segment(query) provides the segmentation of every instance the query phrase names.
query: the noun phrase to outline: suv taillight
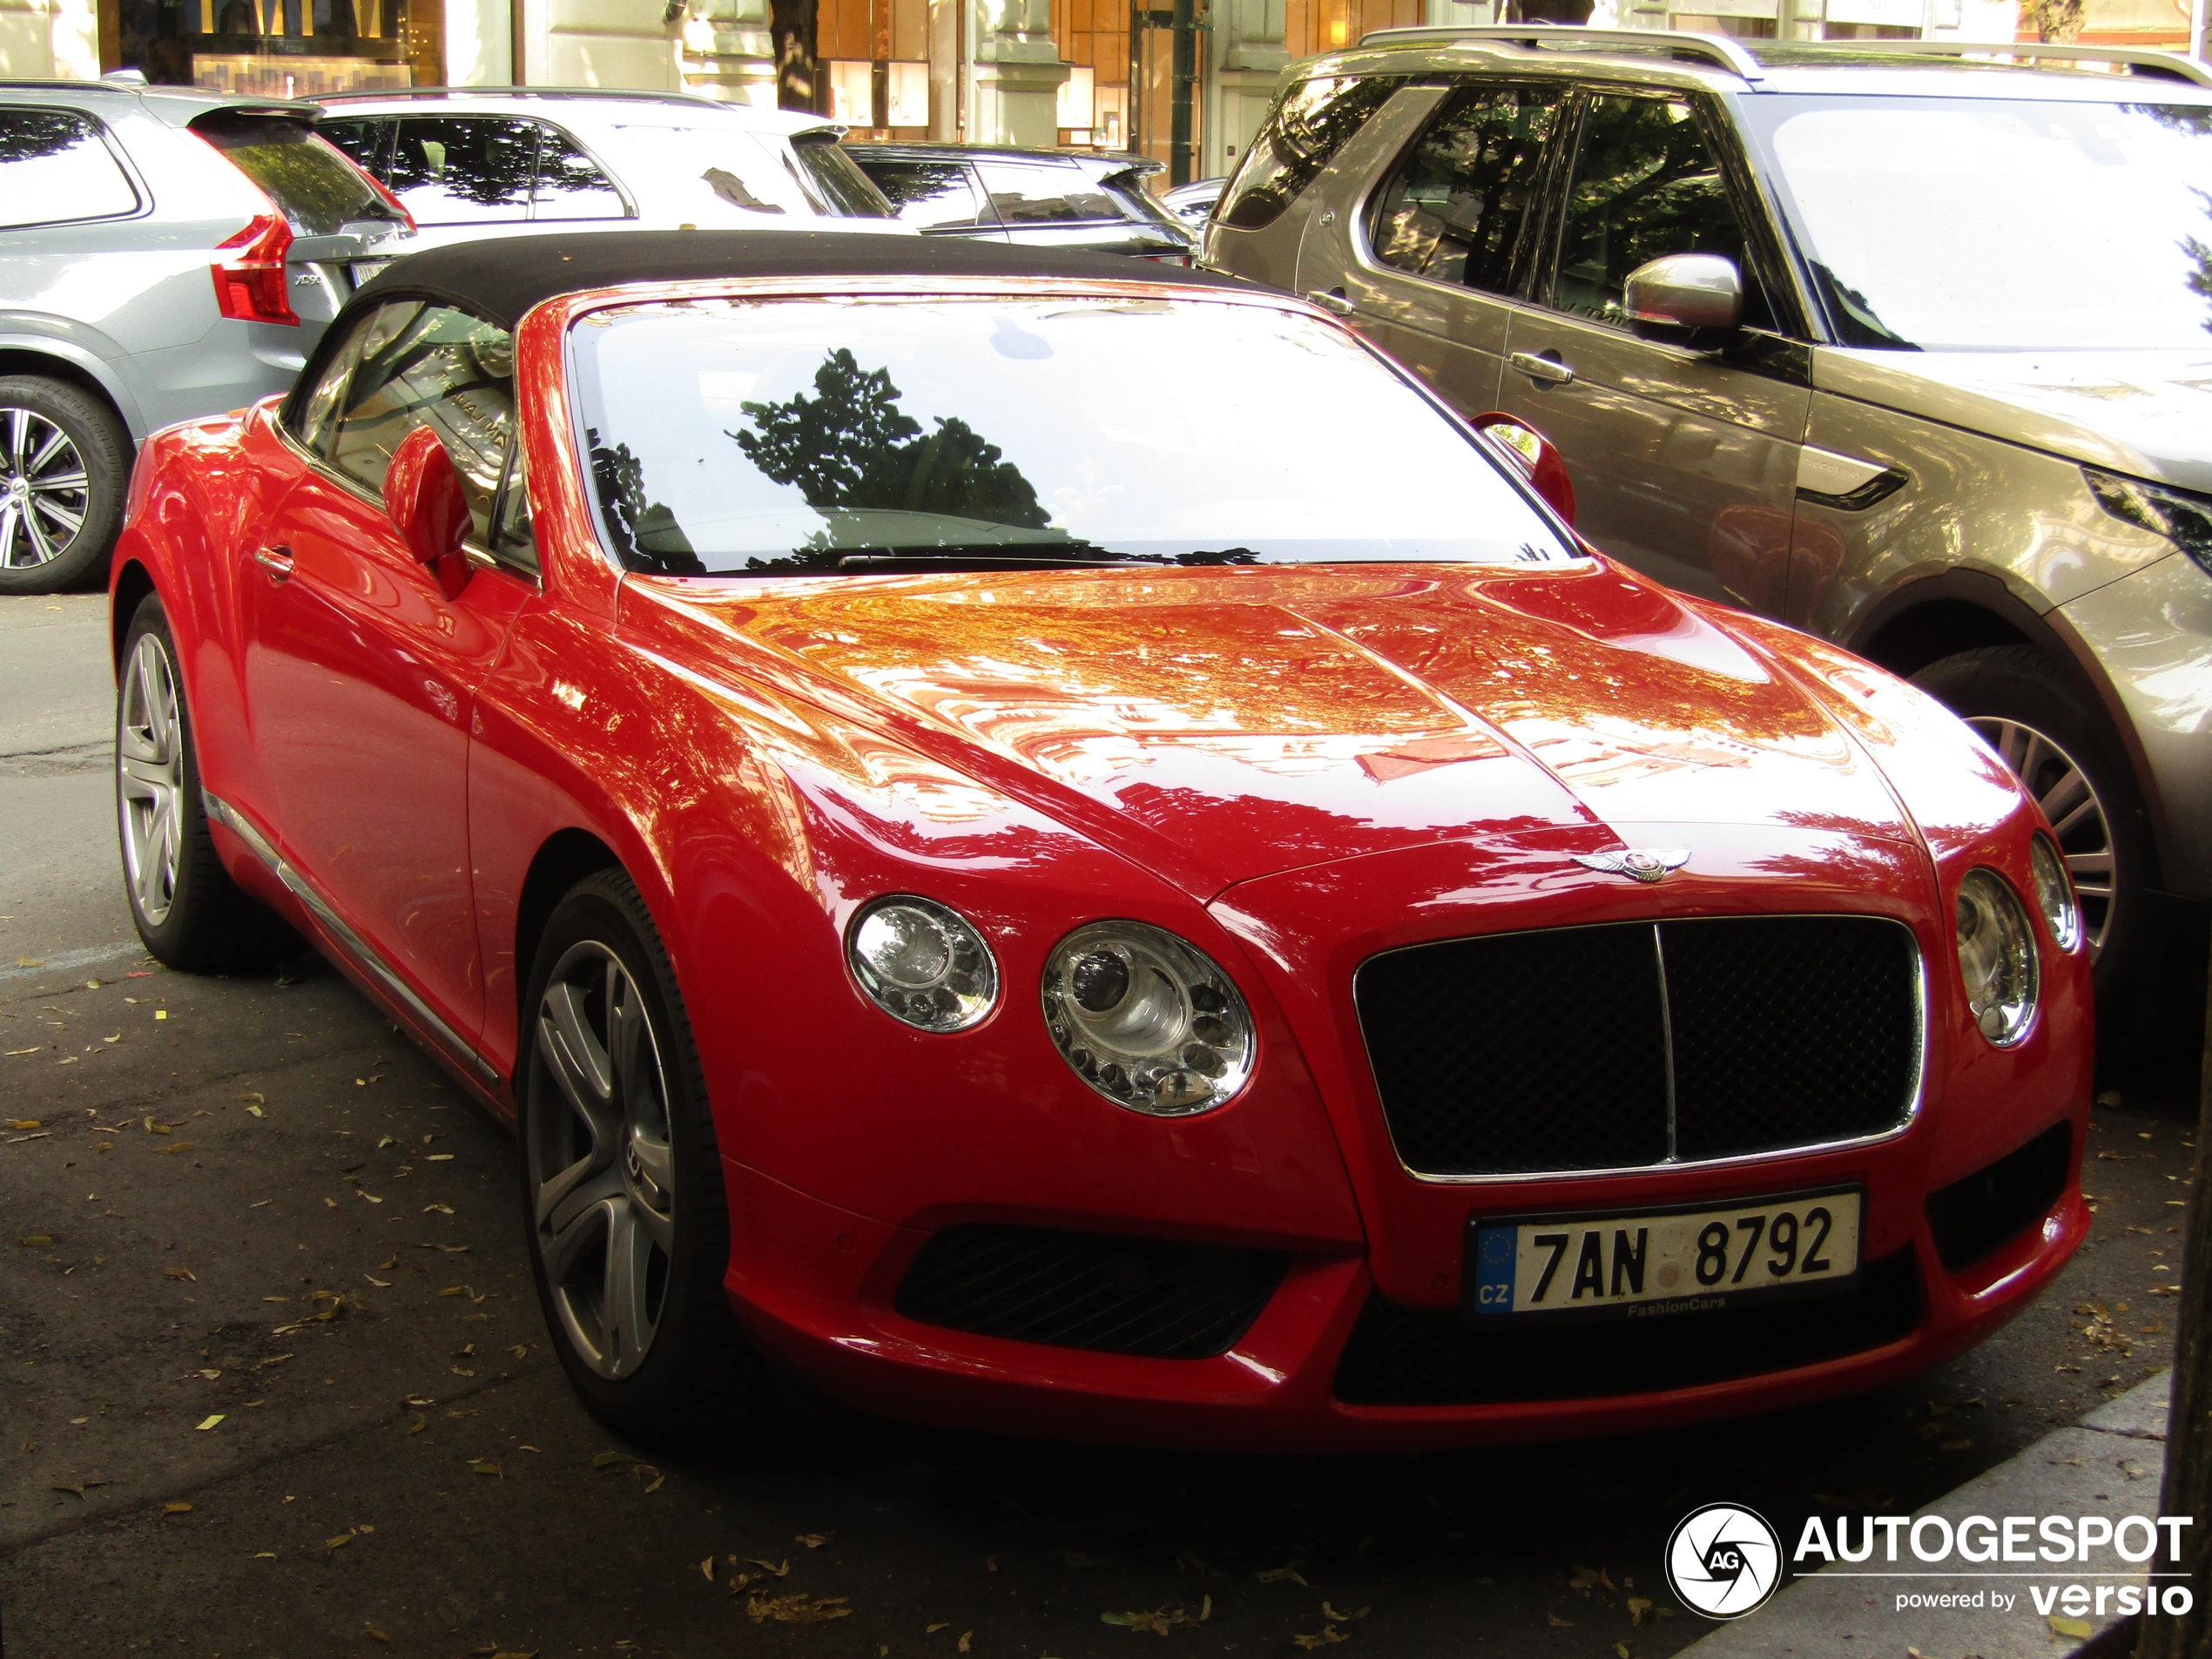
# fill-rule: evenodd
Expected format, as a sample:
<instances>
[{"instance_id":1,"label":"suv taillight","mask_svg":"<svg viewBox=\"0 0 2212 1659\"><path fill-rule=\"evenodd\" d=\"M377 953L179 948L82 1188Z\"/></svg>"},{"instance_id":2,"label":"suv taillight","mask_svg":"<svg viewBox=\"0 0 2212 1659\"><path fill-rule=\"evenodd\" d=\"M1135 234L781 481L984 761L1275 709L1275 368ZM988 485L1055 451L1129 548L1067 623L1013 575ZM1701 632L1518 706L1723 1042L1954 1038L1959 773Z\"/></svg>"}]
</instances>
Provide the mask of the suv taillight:
<instances>
[{"instance_id":1,"label":"suv taillight","mask_svg":"<svg viewBox=\"0 0 2212 1659\"><path fill-rule=\"evenodd\" d=\"M293 238L286 219L273 213L256 216L239 233L218 245L219 250L237 250L237 258L212 266L219 314L232 320L298 326L300 320L289 303L287 253Z\"/></svg>"}]
</instances>

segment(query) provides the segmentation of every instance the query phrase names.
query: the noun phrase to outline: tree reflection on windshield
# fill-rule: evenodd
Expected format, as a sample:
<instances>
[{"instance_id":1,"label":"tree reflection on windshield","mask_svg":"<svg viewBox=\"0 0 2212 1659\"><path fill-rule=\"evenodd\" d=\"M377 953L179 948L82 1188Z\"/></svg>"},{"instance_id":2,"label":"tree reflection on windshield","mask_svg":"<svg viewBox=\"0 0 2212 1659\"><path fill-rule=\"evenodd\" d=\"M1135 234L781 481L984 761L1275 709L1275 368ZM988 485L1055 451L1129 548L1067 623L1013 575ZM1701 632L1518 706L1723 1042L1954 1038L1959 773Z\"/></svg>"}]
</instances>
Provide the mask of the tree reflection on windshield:
<instances>
[{"instance_id":1,"label":"tree reflection on windshield","mask_svg":"<svg viewBox=\"0 0 2212 1659\"><path fill-rule=\"evenodd\" d=\"M763 475L779 483L798 485L809 505L832 517L832 525L810 539L810 549L851 548L856 543L839 534L838 509L927 514L1036 530L1048 530L1050 518L1029 481L989 442L957 417L935 417L936 430L928 434L897 405L900 394L886 368L863 371L848 348L830 349L814 377L815 397L799 392L782 402L741 402L756 430L726 432Z\"/></svg>"},{"instance_id":2,"label":"tree reflection on windshield","mask_svg":"<svg viewBox=\"0 0 2212 1659\"><path fill-rule=\"evenodd\" d=\"M624 442L605 447L596 428L586 429L594 481L605 511L606 529L626 567L664 575L703 575L707 571L667 506L646 499L642 465Z\"/></svg>"}]
</instances>

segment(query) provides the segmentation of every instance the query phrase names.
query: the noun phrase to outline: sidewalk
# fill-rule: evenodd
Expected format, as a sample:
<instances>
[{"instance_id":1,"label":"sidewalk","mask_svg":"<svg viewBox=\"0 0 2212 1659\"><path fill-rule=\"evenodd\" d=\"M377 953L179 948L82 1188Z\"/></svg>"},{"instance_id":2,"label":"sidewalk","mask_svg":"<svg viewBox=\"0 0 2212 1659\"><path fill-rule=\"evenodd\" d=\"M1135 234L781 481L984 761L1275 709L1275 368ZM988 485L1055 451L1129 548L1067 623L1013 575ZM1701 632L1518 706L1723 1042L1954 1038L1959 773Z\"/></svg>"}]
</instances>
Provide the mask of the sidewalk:
<instances>
[{"instance_id":1,"label":"sidewalk","mask_svg":"<svg viewBox=\"0 0 2212 1659\"><path fill-rule=\"evenodd\" d=\"M1696 1659L1827 1659L1858 1654L1869 1659L1904 1659L1909 1647L1928 1659L2087 1659L2124 1622L2111 1614L2087 1618L2089 1635L2059 1635L2025 1590L2031 1581L2048 1586L2072 1582L2067 1567L2053 1567L2047 1579L2008 1581L2003 1588L2018 1597L2009 1612L1985 1608L1894 1610L1898 1581L1869 1580L1824 1571L1794 1580L1763 1608L1682 1650ZM1956 1521L1966 1516L2155 1514L2161 1488L2170 1372L2161 1373L1917 1512ZM1912 1581L1913 1589L1976 1589L1986 1583L1962 1577L1954 1582L1939 1577Z\"/></svg>"}]
</instances>

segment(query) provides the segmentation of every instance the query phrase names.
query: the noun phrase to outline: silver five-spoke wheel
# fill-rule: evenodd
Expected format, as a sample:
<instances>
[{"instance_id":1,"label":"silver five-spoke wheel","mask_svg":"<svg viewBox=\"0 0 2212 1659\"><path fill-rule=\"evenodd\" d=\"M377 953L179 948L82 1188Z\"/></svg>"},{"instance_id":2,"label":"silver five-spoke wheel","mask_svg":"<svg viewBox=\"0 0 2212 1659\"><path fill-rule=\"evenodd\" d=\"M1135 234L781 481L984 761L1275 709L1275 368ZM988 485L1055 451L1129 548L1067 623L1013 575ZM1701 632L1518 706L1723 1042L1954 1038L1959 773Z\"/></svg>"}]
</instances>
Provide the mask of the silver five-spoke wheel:
<instances>
[{"instance_id":1,"label":"silver five-spoke wheel","mask_svg":"<svg viewBox=\"0 0 2212 1659\"><path fill-rule=\"evenodd\" d=\"M166 921L176 897L182 828L179 810L183 776L184 741L176 676L162 638L149 631L139 636L128 658L120 698L117 751L121 842L129 890L144 924L158 928Z\"/></svg>"},{"instance_id":2,"label":"silver five-spoke wheel","mask_svg":"<svg viewBox=\"0 0 2212 1659\"><path fill-rule=\"evenodd\" d=\"M84 526L91 507L91 480L84 456L62 427L35 409L16 406L0 408L0 568L24 569L48 563L67 552Z\"/></svg>"},{"instance_id":3,"label":"silver five-spoke wheel","mask_svg":"<svg viewBox=\"0 0 2212 1659\"><path fill-rule=\"evenodd\" d=\"M604 944L585 940L569 948L551 970L536 1012L526 1141L536 1243L555 1312L577 1356L598 1375L614 1381L633 1375L652 1345L667 1291L677 1220L667 1079L649 1009L631 974Z\"/></svg>"},{"instance_id":4,"label":"silver five-spoke wheel","mask_svg":"<svg viewBox=\"0 0 2212 1659\"><path fill-rule=\"evenodd\" d=\"M2052 738L2021 722L1992 716L1973 716L1966 722L1993 747L2034 798L2051 823L2081 908L2085 932L2093 957L2101 949L2111 925L2114 894L2115 862L2113 832L2107 811L2085 769Z\"/></svg>"}]
</instances>

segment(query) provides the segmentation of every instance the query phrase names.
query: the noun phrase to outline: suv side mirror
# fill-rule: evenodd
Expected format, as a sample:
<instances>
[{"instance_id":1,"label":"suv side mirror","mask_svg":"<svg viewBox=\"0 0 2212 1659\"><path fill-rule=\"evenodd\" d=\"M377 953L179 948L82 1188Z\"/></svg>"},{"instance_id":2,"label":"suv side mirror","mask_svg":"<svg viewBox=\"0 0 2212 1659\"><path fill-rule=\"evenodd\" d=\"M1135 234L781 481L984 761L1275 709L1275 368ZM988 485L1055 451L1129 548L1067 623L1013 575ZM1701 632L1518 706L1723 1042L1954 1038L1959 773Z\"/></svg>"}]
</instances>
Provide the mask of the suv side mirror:
<instances>
[{"instance_id":1,"label":"suv side mirror","mask_svg":"<svg viewBox=\"0 0 2212 1659\"><path fill-rule=\"evenodd\" d=\"M1696 253L1662 256L1631 271L1625 281L1624 307L1636 324L1682 329L1735 331L1741 326L1743 307L1743 280L1735 261L1722 255Z\"/></svg>"},{"instance_id":2,"label":"suv side mirror","mask_svg":"<svg viewBox=\"0 0 2212 1659\"><path fill-rule=\"evenodd\" d=\"M467 582L468 570L462 550L472 524L470 512L458 472L436 431L427 424L413 429L396 448L388 471L384 491L387 511L402 542L416 560L430 569L450 596Z\"/></svg>"},{"instance_id":3,"label":"suv side mirror","mask_svg":"<svg viewBox=\"0 0 2212 1659\"><path fill-rule=\"evenodd\" d=\"M1559 451L1544 435L1510 414L1494 410L1475 417L1472 424L1571 528L1575 523L1576 497L1568 471Z\"/></svg>"}]
</instances>

